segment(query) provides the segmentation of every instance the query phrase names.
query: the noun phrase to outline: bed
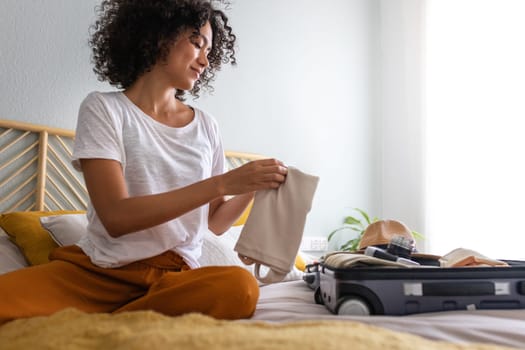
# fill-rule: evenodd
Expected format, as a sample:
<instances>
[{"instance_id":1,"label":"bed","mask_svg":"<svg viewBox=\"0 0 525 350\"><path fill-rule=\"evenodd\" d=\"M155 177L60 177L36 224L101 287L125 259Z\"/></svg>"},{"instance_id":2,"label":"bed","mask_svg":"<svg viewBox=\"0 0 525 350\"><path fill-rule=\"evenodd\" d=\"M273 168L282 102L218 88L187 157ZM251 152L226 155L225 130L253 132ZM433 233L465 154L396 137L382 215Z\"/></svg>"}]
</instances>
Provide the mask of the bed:
<instances>
[{"instance_id":1,"label":"bed","mask_svg":"<svg viewBox=\"0 0 525 350\"><path fill-rule=\"evenodd\" d=\"M387 316L334 316L322 306L315 303L313 291L302 281L302 273L298 264L283 282L260 286L260 297L255 314L249 320L221 321L197 314L168 317L149 311L132 312L115 315L103 314L85 314L77 310L67 309L50 316L17 320L0 327L0 349L9 349L44 348L55 349L142 349L147 346L156 349L173 348L196 349L273 349L277 348L342 349L488 349L525 348L525 310L502 310L454 311L397 317ZM84 225L87 194L80 174L74 170L69 163L74 135L74 131L0 119L0 273L5 273L31 265L45 263L48 252L56 246L75 243L82 230L77 228ZM233 247L242 227L241 220L222 237L207 237L204 243L202 265L238 265L250 269L237 259ZM243 152L226 152L228 167L232 168L262 156Z\"/></svg>"}]
</instances>

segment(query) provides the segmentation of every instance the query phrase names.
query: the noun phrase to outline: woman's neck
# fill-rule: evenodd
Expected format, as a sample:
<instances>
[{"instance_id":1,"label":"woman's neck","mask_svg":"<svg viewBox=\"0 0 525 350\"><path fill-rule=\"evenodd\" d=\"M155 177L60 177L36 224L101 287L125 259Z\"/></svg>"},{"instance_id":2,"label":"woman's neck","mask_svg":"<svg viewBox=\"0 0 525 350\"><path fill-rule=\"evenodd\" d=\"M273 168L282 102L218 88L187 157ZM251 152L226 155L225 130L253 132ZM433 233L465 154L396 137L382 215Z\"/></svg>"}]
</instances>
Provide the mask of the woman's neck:
<instances>
[{"instance_id":1,"label":"woman's neck","mask_svg":"<svg viewBox=\"0 0 525 350\"><path fill-rule=\"evenodd\" d=\"M169 87L167 88L158 83L158 80L152 79L147 74L138 79L134 84L124 91L127 98L146 114L157 121L166 125L174 127L181 127L186 125L193 120L194 115L193 110L175 97L176 89Z\"/></svg>"}]
</instances>

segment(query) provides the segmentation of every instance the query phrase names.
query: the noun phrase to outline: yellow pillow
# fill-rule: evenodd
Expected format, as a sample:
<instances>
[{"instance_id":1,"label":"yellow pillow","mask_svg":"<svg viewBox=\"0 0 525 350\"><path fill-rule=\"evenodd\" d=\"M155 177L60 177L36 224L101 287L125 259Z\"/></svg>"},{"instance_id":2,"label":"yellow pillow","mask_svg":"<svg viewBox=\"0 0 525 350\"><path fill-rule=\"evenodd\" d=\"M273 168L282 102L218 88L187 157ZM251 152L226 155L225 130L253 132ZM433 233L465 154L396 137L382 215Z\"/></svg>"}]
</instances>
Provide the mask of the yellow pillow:
<instances>
[{"instance_id":1,"label":"yellow pillow","mask_svg":"<svg viewBox=\"0 0 525 350\"><path fill-rule=\"evenodd\" d=\"M245 209L239 218L232 226L240 226L245 224L248 217L253 206L253 200L252 200Z\"/></svg>"},{"instance_id":2,"label":"yellow pillow","mask_svg":"<svg viewBox=\"0 0 525 350\"><path fill-rule=\"evenodd\" d=\"M39 218L43 216L82 213L86 211L70 211L61 210L57 211L34 211L5 213L0 215L0 226L7 234L12 242L17 245L27 260L32 265L36 265L48 262L48 256L51 251L58 246L49 235L49 232L42 227Z\"/></svg>"},{"instance_id":3,"label":"yellow pillow","mask_svg":"<svg viewBox=\"0 0 525 350\"><path fill-rule=\"evenodd\" d=\"M297 269L304 272L306 269L306 262L300 254L299 253L296 257L295 262L294 264Z\"/></svg>"}]
</instances>

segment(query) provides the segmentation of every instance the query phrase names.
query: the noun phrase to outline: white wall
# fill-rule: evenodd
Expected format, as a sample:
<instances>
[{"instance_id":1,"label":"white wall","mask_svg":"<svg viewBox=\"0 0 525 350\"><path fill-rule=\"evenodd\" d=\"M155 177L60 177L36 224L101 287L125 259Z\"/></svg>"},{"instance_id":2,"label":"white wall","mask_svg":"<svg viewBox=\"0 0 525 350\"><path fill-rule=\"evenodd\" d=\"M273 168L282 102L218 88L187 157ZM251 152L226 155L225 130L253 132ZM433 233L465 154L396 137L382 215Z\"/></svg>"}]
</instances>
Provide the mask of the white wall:
<instances>
[{"instance_id":1,"label":"white wall","mask_svg":"<svg viewBox=\"0 0 525 350\"><path fill-rule=\"evenodd\" d=\"M88 92L95 89L107 89L106 85L100 84L92 72L90 62L90 52L87 44L88 38L88 28L94 17L94 6L100 2L96 0L20 0L1 0L0 5L0 95L0 118L18 120L66 128L74 128L79 104Z\"/></svg>"},{"instance_id":2,"label":"white wall","mask_svg":"<svg viewBox=\"0 0 525 350\"><path fill-rule=\"evenodd\" d=\"M381 216L380 150L374 131L379 126L376 122L382 111L377 108L378 54L380 2L370 0L331 0L323 2L308 0L236 0L229 14L238 38L238 67L226 69L219 74L214 94L193 102L215 115L221 126L226 149L254 152L277 157L321 178L305 230L305 235L325 235L339 224L341 219L356 206ZM98 82L91 70L87 42L89 25L93 22L95 0L1 0L0 5L0 95L0 118L18 120L74 129L78 104L90 90L108 90L110 86Z\"/></svg>"}]
</instances>

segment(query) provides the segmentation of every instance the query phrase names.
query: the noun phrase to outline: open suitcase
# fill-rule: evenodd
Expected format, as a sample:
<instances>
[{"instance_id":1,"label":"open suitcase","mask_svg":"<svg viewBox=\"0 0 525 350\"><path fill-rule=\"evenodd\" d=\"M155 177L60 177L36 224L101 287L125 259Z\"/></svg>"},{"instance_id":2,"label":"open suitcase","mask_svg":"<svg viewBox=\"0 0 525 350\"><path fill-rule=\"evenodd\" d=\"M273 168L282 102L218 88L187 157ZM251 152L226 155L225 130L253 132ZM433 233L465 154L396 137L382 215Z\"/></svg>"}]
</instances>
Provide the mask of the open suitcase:
<instances>
[{"instance_id":1,"label":"open suitcase","mask_svg":"<svg viewBox=\"0 0 525 350\"><path fill-rule=\"evenodd\" d=\"M315 292L315 301L323 305L334 314L360 315L402 315L429 312L472 309L512 309L525 308L525 266L523 262L507 261L510 267L472 267L450 268L424 267L399 268L375 266L369 266L346 268L336 268L322 262L308 265L303 279Z\"/></svg>"}]
</instances>

